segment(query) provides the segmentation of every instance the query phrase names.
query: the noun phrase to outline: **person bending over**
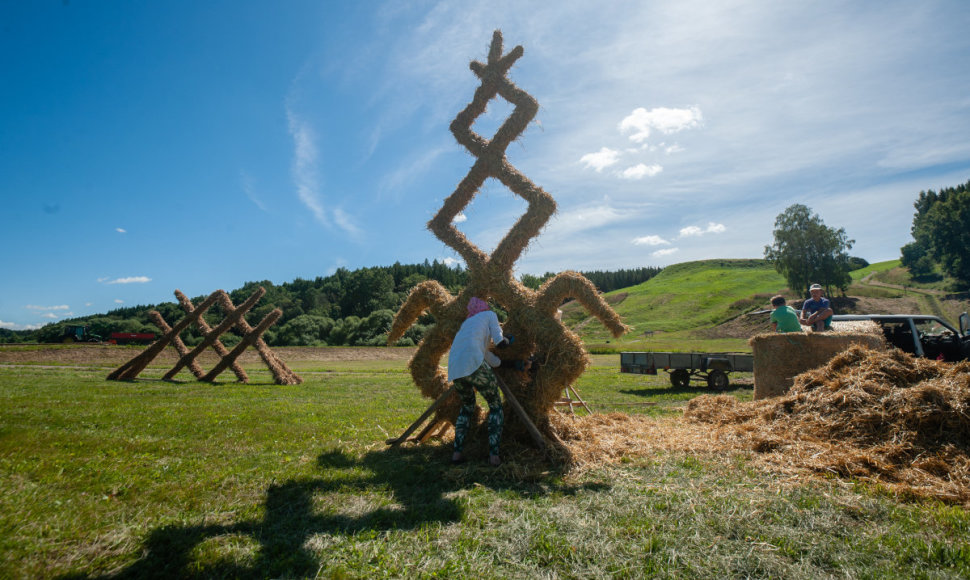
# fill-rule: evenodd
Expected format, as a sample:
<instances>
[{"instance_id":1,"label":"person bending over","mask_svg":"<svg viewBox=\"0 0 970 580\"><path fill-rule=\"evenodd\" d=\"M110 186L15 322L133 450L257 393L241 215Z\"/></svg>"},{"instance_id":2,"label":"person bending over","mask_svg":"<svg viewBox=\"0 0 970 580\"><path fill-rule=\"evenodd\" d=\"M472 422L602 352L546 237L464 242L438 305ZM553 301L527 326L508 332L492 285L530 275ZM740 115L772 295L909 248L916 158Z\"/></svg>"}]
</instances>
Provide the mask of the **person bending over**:
<instances>
[{"instance_id":1,"label":"person bending over","mask_svg":"<svg viewBox=\"0 0 970 580\"><path fill-rule=\"evenodd\" d=\"M464 462L463 448L471 419L475 412L475 391L479 392L487 402L489 409L487 420L489 448L489 463L495 467L501 464L499 450L504 422L503 406L497 377L491 368L501 366L501 361L489 348L491 342L501 349L511 342L504 337L496 315L484 300L472 296L467 307L467 315L453 341L448 360L448 380L453 382L462 404L455 425L453 463Z\"/></svg>"}]
</instances>

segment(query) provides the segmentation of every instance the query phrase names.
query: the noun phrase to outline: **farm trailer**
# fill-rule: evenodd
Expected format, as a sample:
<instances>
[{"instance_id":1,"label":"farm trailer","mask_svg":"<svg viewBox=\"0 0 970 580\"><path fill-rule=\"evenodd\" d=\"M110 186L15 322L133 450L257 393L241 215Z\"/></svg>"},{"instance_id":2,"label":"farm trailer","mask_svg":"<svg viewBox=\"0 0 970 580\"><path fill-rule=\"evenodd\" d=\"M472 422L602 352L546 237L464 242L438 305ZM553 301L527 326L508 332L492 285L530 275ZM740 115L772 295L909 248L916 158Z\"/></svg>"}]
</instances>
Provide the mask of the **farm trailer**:
<instances>
[{"instance_id":1,"label":"farm trailer","mask_svg":"<svg viewBox=\"0 0 970 580\"><path fill-rule=\"evenodd\" d=\"M730 383L728 376L729 372L753 372L753 356L749 354L731 353L685 353L663 352L621 352L621 373L656 375L659 368L668 372L672 386L687 387L692 380L705 382L711 389L726 389Z\"/></svg>"}]
</instances>

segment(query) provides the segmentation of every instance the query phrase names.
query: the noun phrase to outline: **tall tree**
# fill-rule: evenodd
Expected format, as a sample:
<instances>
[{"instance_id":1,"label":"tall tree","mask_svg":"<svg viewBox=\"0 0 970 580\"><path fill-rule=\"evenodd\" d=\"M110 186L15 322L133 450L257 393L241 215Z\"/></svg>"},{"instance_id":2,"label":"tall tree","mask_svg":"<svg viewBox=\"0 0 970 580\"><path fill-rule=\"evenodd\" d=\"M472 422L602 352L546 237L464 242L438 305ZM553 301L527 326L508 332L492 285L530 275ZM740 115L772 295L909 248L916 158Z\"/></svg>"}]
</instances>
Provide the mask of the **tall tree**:
<instances>
[{"instance_id":1,"label":"tall tree","mask_svg":"<svg viewBox=\"0 0 970 580\"><path fill-rule=\"evenodd\" d=\"M845 292L851 281L848 251L855 242L847 238L844 228L834 229L826 226L818 215L802 204L793 204L775 219L774 245L765 246L764 257L787 281L792 290L804 291L806 296L811 283L821 283L829 294L834 287Z\"/></svg>"},{"instance_id":2,"label":"tall tree","mask_svg":"<svg viewBox=\"0 0 970 580\"><path fill-rule=\"evenodd\" d=\"M933 191L921 191L914 205L916 209L911 230L914 241L901 248L903 265L909 267L912 274L918 276L930 270L932 262L938 263L946 274L965 283L970 283L970 191L970 180L966 184L944 189L938 193Z\"/></svg>"}]
</instances>

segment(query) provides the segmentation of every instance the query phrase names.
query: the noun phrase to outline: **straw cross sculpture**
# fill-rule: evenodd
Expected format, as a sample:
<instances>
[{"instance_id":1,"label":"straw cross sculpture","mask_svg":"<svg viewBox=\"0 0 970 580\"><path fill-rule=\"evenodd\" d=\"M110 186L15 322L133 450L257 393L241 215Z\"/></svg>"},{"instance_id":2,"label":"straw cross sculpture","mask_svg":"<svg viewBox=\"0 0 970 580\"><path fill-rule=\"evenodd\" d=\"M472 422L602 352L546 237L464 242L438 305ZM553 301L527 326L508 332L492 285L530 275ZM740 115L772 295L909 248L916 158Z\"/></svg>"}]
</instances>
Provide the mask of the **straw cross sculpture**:
<instances>
[{"instance_id":1,"label":"straw cross sculpture","mask_svg":"<svg viewBox=\"0 0 970 580\"><path fill-rule=\"evenodd\" d=\"M455 117L450 128L457 141L477 159L427 227L464 259L469 273L468 285L455 297L436 281L424 281L413 289L393 321L388 343L393 345L424 312L429 310L437 322L429 329L409 363L411 374L424 396L435 400L449 388L446 371L438 365L465 318L468 301L473 295L497 303L509 314L503 333L516 337L511 347L502 352L502 358L524 359L533 356L536 363L532 373L495 368L538 427L550 436L547 416L565 388L571 385L589 365L589 357L580 339L555 317L558 307L567 299L577 299L617 337L628 329L609 305L599 296L593 284L577 272L562 272L545 283L537 292L525 287L511 273L515 262L556 211L556 201L516 169L505 156L506 147L523 133L538 111L538 101L510 81L507 73L524 51L520 45L504 55L501 31L494 32L486 63L471 61L470 68L481 81L470 104ZM477 247L453 225L455 217L469 205L487 178L494 178L529 204L526 212L505 235L490 256ZM472 130L472 123L485 112L489 102L500 96L515 107L490 141ZM460 403L454 394L436 410L436 420L454 423ZM506 433L515 437L515 424L509 424L513 433Z\"/></svg>"},{"instance_id":2,"label":"straw cross sculpture","mask_svg":"<svg viewBox=\"0 0 970 580\"><path fill-rule=\"evenodd\" d=\"M231 368L239 381L245 383L249 381L248 375L236 361L249 346L254 346L262 359L273 375L276 384L291 385L302 383L302 378L288 368L282 360L270 350L261 335L281 317L282 311L278 308L266 314L254 329L243 317L265 293L265 288L259 287L244 303L236 308L226 291L216 290L196 307L181 291L176 290L175 294L186 315L173 326L169 326L159 312L151 311L149 315L162 332L162 336L138 355L109 374L107 380L133 380L170 344L174 346L180 357L176 364L163 376L163 380L171 380L186 366L198 381L213 382L226 369ZM196 325L203 336L203 341L191 350L182 341L180 334L192 324ZM211 347L221 359L209 372L205 372L196 360L205 349ZM234 326L244 334L242 339L230 352L222 343L219 337ZM203 318L204 313L217 303L225 314L225 318L213 329Z\"/></svg>"}]
</instances>

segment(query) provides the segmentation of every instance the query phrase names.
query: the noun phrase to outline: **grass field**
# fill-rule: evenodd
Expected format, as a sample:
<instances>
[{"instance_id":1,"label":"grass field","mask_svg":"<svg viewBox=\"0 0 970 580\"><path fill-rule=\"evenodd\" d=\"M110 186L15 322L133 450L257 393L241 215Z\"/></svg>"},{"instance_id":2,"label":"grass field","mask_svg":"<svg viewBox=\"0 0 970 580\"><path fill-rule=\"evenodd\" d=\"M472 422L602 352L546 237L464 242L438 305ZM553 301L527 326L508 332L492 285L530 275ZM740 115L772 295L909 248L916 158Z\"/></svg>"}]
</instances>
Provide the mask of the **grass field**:
<instances>
[{"instance_id":1,"label":"grass field","mask_svg":"<svg viewBox=\"0 0 970 580\"><path fill-rule=\"evenodd\" d=\"M447 442L388 449L383 440L400 433L426 406L400 360L286 361L305 376L303 385L280 387L254 365L251 385L159 381L163 368L153 367L136 382L107 382L102 362L69 366L0 364L0 578L81 578L448 577L575 578L638 577L937 578L970 576L970 515L962 508L929 501L903 501L880 489L842 480L774 474L762 470L744 453L721 455L664 451L660 440L650 455L624 457L617 463L570 474L527 453L511 453L497 470L476 459L457 467L449 465ZM705 389L671 389L665 378L617 374L618 356L598 356L576 387L596 412L651 413L661 425L679 423L685 402ZM744 400L752 395L748 376L728 392Z\"/></svg>"}]
</instances>

